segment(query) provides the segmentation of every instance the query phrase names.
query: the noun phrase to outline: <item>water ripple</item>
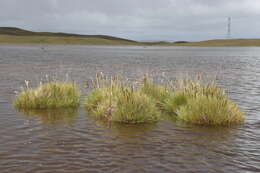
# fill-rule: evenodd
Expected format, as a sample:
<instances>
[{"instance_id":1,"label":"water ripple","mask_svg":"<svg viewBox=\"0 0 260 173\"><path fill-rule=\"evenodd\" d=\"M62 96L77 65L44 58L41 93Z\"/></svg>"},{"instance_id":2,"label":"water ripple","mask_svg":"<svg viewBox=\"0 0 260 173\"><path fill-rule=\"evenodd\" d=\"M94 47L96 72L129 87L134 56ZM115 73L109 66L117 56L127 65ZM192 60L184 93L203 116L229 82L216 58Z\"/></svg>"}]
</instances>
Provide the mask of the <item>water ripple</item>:
<instances>
[{"instance_id":1,"label":"water ripple","mask_svg":"<svg viewBox=\"0 0 260 173\"><path fill-rule=\"evenodd\" d=\"M210 172L214 173L227 172L260 172L260 145L259 141L260 131L260 69L260 48L217 48L149 47L145 48L135 47L62 46L47 46L44 53L39 46L0 46L0 76L1 80L0 87L0 172L7 173L13 172L28 173L45 173L54 172L60 173L107 172ZM31 85L35 85L46 74L53 74L60 77L69 72L71 79L79 83L85 95L84 84L99 70L109 75L120 74L126 76L130 79L135 79L148 72L160 80L162 73L169 78L175 78L182 74L189 74L202 73L212 75L218 75L218 83L229 90L229 95L247 114L246 122L243 126L228 128L213 128L193 126L176 122L170 119L161 121L157 124L136 126L132 125L109 124L95 120L88 115L82 107L78 110L73 110L50 112L18 112L13 109L12 102L14 98L14 91L18 91L26 79L31 81Z\"/></svg>"}]
</instances>

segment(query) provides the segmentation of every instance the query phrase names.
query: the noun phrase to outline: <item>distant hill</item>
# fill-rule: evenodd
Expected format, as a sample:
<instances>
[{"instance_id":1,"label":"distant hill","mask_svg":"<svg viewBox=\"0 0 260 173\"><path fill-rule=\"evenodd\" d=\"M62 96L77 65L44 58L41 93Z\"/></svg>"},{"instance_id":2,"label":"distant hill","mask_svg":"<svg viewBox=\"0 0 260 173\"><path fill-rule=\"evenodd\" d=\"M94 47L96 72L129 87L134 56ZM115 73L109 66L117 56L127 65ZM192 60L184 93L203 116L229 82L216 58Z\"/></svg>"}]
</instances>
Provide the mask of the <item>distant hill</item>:
<instances>
[{"instance_id":1,"label":"distant hill","mask_svg":"<svg viewBox=\"0 0 260 173\"><path fill-rule=\"evenodd\" d=\"M104 35L85 35L66 33L62 33L44 32L34 32L18 28L12 27L0 27L0 35L18 36L37 36L54 37L68 37L85 38L91 38L111 40L116 41L120 41L132 43L139 43L137 42L132 40L116 37Z\"/></svg>"},{"instance_id":2,"label":"distant hill","mask_svg":"<svg viewBox=\"0 0 260 173\"><path fill-rule=\"evenodd\" d=\"M132 40L116 37L105 35L85 35L66 33L39 32L34 32L18 28L12 27L0 27L0 44L57 44L80 45L127 45L150 46L194 46L207 47L211 46L216 47L224 46L222 47L249 46L260 46L260 39L232 39L214 40L210 40L195 42L180 41L172 42L159 41L157 42L140 42Z\"/></svg>"},{"instance_id":3,"label":"distant hill","mask_svg":"<svg viewBox=\"0 0 260 173\"><path fill-rule=\"evenodd\" d=\"M192 46L209 47L238 47L255 46L260 46L260 39L220 39L218 40L210 40L194 42L177 42L173 43L173 45L178 46Z\"/></svg>"}]
</instances>

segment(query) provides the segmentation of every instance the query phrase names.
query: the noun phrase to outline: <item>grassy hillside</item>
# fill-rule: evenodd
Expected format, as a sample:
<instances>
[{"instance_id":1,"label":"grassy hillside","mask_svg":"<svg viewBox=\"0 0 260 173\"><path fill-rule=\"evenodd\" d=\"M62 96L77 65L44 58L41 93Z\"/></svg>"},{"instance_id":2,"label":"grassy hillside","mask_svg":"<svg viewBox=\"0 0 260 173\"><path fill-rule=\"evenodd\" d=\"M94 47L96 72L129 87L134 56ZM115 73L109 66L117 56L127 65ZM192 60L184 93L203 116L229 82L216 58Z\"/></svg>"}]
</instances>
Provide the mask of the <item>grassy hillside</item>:
<instances>
[{"instance_id":1,"label":"grassy hillside","mask_svg":"<svg viewBox=\"0 0 260 173\"><path fill-rule=\"evenodd\" d=\"M6 43L23 44L21 43L30 44L34 44L38 43L43 44L66 44L99 45L134 45L138 44L138 42L131 40L115 37L104 35L81 35L77 34L61 33L39 32L33 32L17 28L7 27L0 27L0 43Z\"/></svg>"},{"instance_id":2,"label":"grassy hillside","mask_svg":"<svg viewBox=\"0 0 260 173\"><path fill-rule=\"evenodd\" d=\"M0 27L0 44L55 44L90 45L129 45L152 46L199 46L203 47L214 46L260 46L260 39L237 39L215 40L210 40L197 42L193 42L179 41L173 43L161 41L157 42L139 42L131 40L110 36L104 35L84 35L64 33L39 32L34 32L17 28L9 27Z\"/></svg>"},{"instance_id":3,"label":"grassy hillside","mask_svg":"<svg viewBox=\"0 0 260 173\"><path fill-rule=\"evenodd\" d=\"M196 46L207 47L207 46L211 47L216 46L214 47L221 46L227 47L230 46L260 46L260 39L225 39L221 40L211 40L196 42L181 42L173 43L173 45L178 46Z\"/></svg>"},{"instance_id":4,"label":"grassy hillside","mask_svg":"<svg viewBox=\"0 0 260 173\"><path fill-rule=\"evenodd\" d=\"M63 44L82 45L135 45L139 43L137 43L128 41L120 40L107 39L103 38L93 37L78 37L70 36L72 37L62 36L20 36L4 35L0 35L0 43L15 44Z\"/></svg>"}]
</instances>

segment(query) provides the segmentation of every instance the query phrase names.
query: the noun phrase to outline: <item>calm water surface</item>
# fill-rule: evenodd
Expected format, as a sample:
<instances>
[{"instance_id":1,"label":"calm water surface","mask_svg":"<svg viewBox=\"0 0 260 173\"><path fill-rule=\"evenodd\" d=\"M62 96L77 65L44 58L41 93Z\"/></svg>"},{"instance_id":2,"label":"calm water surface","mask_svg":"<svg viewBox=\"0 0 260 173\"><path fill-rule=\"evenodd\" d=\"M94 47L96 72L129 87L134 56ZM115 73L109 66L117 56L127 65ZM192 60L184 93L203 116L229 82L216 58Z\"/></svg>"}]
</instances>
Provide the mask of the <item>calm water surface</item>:
<instances>
[{"instance_id":1,"label":"calm water surface","mask_svg":"<svg viewBox=\"0 0 260 173\"><path fill-rule=\"evenodd\" d=\"M5 46L1 45L0 51L0 173L50 173L121 172L155 172L210 172L260 172L260 48L227 48L137 47L53 46L47 46L43 48L39 46ZM108 124L104 122L97 121L87 114L82 106L77 110L69 110L18 112L13 108L12 103L15 96L15 91L20 91L20 87L24 85L24 80L29 80L32 85L46 78L46 75L62 78L68 77L79 83L83 93L82 100L86 93L85 85L96 73L101 71L108 75L121 74L131 79L135 79L147 73L151 74L159 79L165 76L172 78L187 74L195 74L200 73L210 75L218 75L218 83L229 90L229 95L247 114L246 122L243 126L228 128L211 128L187 125L178 123L171 119L163 120L156 124L146 125L128 125Z\"/></svg>"}]
</instances>

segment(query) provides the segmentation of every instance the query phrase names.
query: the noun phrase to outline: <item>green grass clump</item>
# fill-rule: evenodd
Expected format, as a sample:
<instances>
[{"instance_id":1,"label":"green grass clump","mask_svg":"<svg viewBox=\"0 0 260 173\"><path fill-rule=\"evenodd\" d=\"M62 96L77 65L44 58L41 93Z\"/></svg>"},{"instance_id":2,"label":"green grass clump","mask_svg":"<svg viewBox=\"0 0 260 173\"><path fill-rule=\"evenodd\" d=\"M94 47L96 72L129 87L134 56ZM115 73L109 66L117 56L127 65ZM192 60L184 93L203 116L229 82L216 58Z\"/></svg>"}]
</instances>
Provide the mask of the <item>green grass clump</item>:
<instances>
[{"instance_id":1,"label":"green grass clump","mask_svg":"<svg viewBox=\"0 0 260 173\"><path fill-rule=\"evenodd\" d=\"M80 93L78 89L74 83L66 82L48 82L50 83L40 84L36 89L28 88L24 91L23 91L16 97L15 102L15 107L19 109L39 109L56 108L75 107L79 106L80 98Z\"/></svg>"},{"instance_id":2,"label":"green grass clump","mask_svg":"<svg viewBox=\"0 0 260 173\"><path fill-rule=\"evenodd\" d=\"M158 121L161 113L167 113L171 115L175 115L175 118L189 123L203 125L228 125L240 123L244 121L244 114L239 110L238 106L229 99L228 98L224 90L219 87L214 83L204 83L199 80L191 81L193 80L181 80L176 82L169 86L156 84L146 78L144 80L140 88L134 89L134 87L128 85L117 78L109 80L108 79L96 80L94 89L85 100L87 110L97 117L101 118L105 118L110 121L128 123L141 123Z\"/></svg>"},{"instance_id":3,"label":"green grass clump","mask_svg":"<svg viewBox=\"0 0 260 173\"><path fill-rule=\"evenodd\" d=\"M169 113L177 116L177 118L186 122L194 124L207 125L228 125L241 123L244 119L244 114L239 110L238 106L234 103L226 96L225 91L213 83L204 84L200 81L183 80L176 82L175 86L173 87L173 91L169 97L164 101L163 106L164 110Z\"/></svg>"},{"instance_id":4,"label":"green grass clump","mask_svg":"<svg viewBox=\"0 0 260 173\"><path fill-rule=\"evenodd\" d=\"M177 110L182 106L187 104L189 97L189 96L182 92L172 92L164 101L162 105L162 109L169 114L172 114L177 115Z\"/></svg>"},{"instance_id":5,"label":"green grass clump","mask_svg":"<svg viewBox=\"0 0 260 173\"><path fill-rule=\"evenodd\" d=\"M115 107L114 102L116 91L112 91L112 89L108 87L104 87L100 88L97 88L92 91L91 92L86 98L85 100L85 104L86 110L92 114L93 115L99 118L103 118L110 119L113 108Z\"/></svg>"},{"instance_id":6,"label":"green grass clump","mask_svg":"<svg viewBox=\"0 0 260 173\"><path fill-rule=\"evenodd\" d=\"M174 86L173 87L173 91L176 92L181 92L187 96L187 97L191 97L195 98L198 96L211 96L221 98L225 97L225 91L219 87L213 82L209 83L206 83L198 79L199 80L180 80L176 81Z\"/></svg>"},{"instance_id":7,"label":"green grass clump","mask_svg":"<svg viewBox=\"0 0 260 173\"><path fill-rule=\"evenodd\" d=\"M195 99L198 97L204 96L211 97L222 98L226 98L224 90L220 88L215 84L214 83L204 84L200 81L184 80L180 80L175 82L175 85L172 86L172 90L168 96L164 101L162 105L163 110L171 114L173 114L177 115L177 111L181 106L186 105L189 99Z\"/></svg>"},{"instance_id":8,"label":"green grass clump","mask_svg":"<svg viewBox=\"0 0 260 173\"><path fill-rule=\"evenodd\" d=\"M156 106L155 100L141 92L140 90L134 90L133 88L123 84L123 82L119 80L112 80L110 84L104 84L107 82L98 82L99 84L103 83L103 85L104 86L96 85L100 88L95 88L87 97L85 101L86 109L93 115L99 118L104 118L110 121L131 124L144 123L157 122L160 118L160 112Z\"/></svg>"},{"instance_id":9,"label":"green grass clump","mask_svg":"<svg viewBox=\"0 0 260 173\"><path fill-rule=\"evenodd\" d=\"M160 85L155 83L150 79L146 78L144 78L142 87L140 88L141 92L152 98L157 101L156 102L157 106L161 108L165 100L169 95L170 93L169 89L165 86Z\"/></svg>"},{"instance_id":10,"label":"green grass clump","mask_svg":"<svg viewBox=\"0 0 260 173\"><path fill-rule=\"evenodd\" d=\"M186 122L194 124L205 125L225 125L238 124L244 121L244 115L239 109L237 105L235 104L230 100L226 98L220 98L212 96L203 96L204 95L189 99L186 105L180 107L177 111L178 118Z\"/></svg>"},{"instance_id":11,"label":"green grass clump","mask_svg":"<svg viewBox=\"0 0 260 173\"><path fill-rule=\"evenodd\" d=\"M115 103L116 107L113 109L115 110L112 115L111 120L114 121L128 123L139 123L154 122L159 120L160 114L159 110L156 107L155 103L153 99L138 91L128 90L130 89L125 89L118 94L117 99Z\"/></svg>"}]
</instances>

